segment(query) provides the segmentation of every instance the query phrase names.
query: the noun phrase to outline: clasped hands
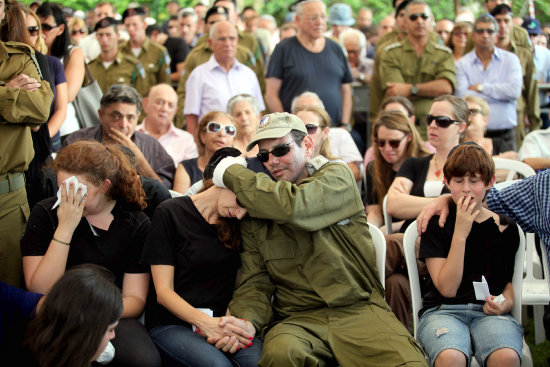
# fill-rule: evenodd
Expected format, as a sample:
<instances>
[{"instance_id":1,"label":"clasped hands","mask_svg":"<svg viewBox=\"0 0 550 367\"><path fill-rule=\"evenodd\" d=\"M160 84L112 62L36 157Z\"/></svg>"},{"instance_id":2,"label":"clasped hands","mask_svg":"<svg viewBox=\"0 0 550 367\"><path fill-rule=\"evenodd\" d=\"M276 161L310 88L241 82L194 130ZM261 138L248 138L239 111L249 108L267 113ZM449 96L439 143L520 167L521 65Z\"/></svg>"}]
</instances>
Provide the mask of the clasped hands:
<instances>
[{"instance_id":1,"label":"clasped hands","mask_svg":"<svg viewBox=\"0 0 550 367\"><path fill-rule=\"evenodd\" d=\"M211 318L211 322L204 324L200 327L197 326L196 333L206 338L207 342L213 345L218 349L224 352L234 353L241 349L245 349L251 346L256 332L255 328L250 322L243 319L238 319L233 316L225 316L217 318Z\"/></svg>"}]
</instances>

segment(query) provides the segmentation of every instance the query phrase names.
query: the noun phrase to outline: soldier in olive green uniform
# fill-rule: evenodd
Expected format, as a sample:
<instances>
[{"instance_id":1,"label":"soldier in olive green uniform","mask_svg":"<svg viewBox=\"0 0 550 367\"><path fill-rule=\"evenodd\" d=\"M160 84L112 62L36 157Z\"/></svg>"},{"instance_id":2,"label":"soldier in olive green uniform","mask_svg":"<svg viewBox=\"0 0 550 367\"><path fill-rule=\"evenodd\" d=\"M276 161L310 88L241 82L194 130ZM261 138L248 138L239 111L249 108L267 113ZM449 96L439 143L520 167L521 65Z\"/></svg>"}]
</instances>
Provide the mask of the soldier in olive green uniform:
<instances>
[{"instance_id":1,"label":"soldier in olive green uniform","mask_svg":"<svg viewBox=\"0 0 550 367\"><path fill-rule=\"evenodd\" d=\"M118 50L118 36L117 27L118 21L112 18L108 17L99 21L96 25L94 31L101 47L101 52L99 56L93 60L89 62L88 67L95 80L97 80L104 94L113 84L126 84L135 88L141 96L145 96L149 88L144 69L139 60L132 56L123 54Z\"/></svg>"},{"instance_id":2,"label":"soldier in olive green uniform","mask_svg":"<svg viewBox=\"0 0 550 367\"><path fill-rule=\"evenodd\" d=\"M164 46L152 41L146 37L145 11L139 7L125 10L122 17L124 25L130 36L130 40L120 47L120 51L124 54L138 58L145 70L147 82L149 86L153 86L162 83L170 84L170 59ZM139 50L139 54L134 53L135 49Z\"/></svg>"},{"instance_id":3,"label":"soldier in olive green uniform","mask_svg":"<svg viewBox=\"0 0 550 367\"><path fill-rule=\"evenodd\" d=\"M34 155L33 143L31 135L31 128L37 127L48 119L53 96L49 84L41 79L37 64L33 63L34 52L26 45L10 42L5 43L0 42L0 224L0 280L17 287L21 287L21 256L19 242L24 232L30 210L28 205L23 172L27 170ZM0 13L0 21L4 15L2 7Z\"/></svg>"},{"instance_id":4,"label":"soldier in olive green uniform","mask_svg":"<svg viewBox=\"0 0 550 367\"><path fill-rule=\"evenodd\" d=\"M351 366L390 365L427 366L419 345L393 314L383 298L384 291L376 268L374 249L363 206L353 174L345 164L330 162L321 155L309 161L313 148L313 141L307 134L304 123L297 116L286 113L274 113L262 118L257 134L246 149L250 150L259 142L261 155L268 159L264 164L278 181L274 181L263 173L255 173L236 163L246 164L242 158L227 157L219 163L214 173L214 185L228 188L236 193L238 200L248 211L250 217L240 223L243 245L241 277L229 307L232 315L247 320L247 326L252 333L254 329L264 336L264 346L259 366L323 366L330 365Z\"/></svg>"}]
</instances>

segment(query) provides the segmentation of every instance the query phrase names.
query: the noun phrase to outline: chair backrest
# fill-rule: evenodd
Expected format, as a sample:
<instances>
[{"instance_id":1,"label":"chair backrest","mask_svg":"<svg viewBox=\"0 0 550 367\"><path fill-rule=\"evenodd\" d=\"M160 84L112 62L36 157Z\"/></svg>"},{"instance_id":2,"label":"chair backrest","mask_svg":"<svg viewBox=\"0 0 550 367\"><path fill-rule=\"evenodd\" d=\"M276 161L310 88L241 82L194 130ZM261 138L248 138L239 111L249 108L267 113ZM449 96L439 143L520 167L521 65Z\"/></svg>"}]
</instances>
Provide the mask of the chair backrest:
<instances>
[{"instance_id":1,"label":"chair backrest","mask_svg":"<svg viewBox=\"0 0 550 367\"><path fill-rule=\"evenodd\" d=\"M170 193L172 198L184 196L182 194L176 191L170 189L169 191Z\"/></svg>"},{"instance_id":2,"label":"chair backrest","mask_svg":"<svg viewBox=\"0 0 550 367\"><path fill-rule=\"evenodd\" d=\"M418 325L418 313L422 306L422 296L420 292L420 288L415 250L415 244L418 237L417 228L417 222L415 221L408 226L404 235L403 244L411 291L411 299L413 316L414 334L415 338ZM523 274L523 265L525 254L525 236L522 230L518 225L519 238L520 242L515 256L514 269L514 273L512 281L514 292L514 305L511 313L518 322L521 323L522 292Z\"/></svg>"},{"instance_id":3,"label":"chair backrest","mask_svg":"<svg viewBox=\"0 0 550 367\"><path fill-rule=\"evenodd\" d=\"M506 177L505 181L513 180L516 173L517 173L525 178L536 174L533 168L526 164L520 161L502 158L493 158L495 165L495 169L499 170L510 170Z\"/></svg>"},{"instance_id":4,"label":"chair backrest","mask_svg":"<svg viewBox=\"0 0 550 367\"><path fill-rule=\"evenodd\" d=\"M386 228L386 234L388 235L393 233L392 224L392 216L387 213L387 208L386 210L387 202L387 193L384 197L383 202L383 212L384 224Z\"/></svg>"},{"instance_id":5,"label":"chair backrest","mask_svg":"<svg viewBox=\"0 0 550 367\"><path fill-rule=\"evenodd\" d=\"M385 237L381 230L372 223L368 223L371 235L375 249L376 253L376 265L378 269L379 274L382 285L385 289L385 270L386 248L386 244Z\"/></svg>"}]
</instances>

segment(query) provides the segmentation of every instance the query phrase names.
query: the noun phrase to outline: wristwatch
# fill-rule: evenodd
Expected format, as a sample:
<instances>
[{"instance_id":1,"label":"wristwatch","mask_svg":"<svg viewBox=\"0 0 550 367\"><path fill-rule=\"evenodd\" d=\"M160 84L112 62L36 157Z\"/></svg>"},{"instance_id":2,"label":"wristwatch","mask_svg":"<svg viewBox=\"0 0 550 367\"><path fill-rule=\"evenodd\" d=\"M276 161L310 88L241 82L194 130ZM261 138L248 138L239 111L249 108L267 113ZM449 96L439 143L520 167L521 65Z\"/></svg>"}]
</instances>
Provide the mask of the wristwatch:
<instances>
[{"instance_id":1,"label":"wristwatch","mask_svg":"<svg viewBox=\"0 0 550 367\"><path fill-rule=\"evenodd\" d=\"M418 92L418 88L416 84L412 84L411 93L412 96L416 96Z\"/></svg>"},{"instance_id":2,"label":"wristwatch","mask_svg":"<svg viewBox=\"0 0 550 367\"><path fill-rule=\"evenodd\" d=\"M477 92L482 93L483 91L483 84L478 84L476 88L477 90Z\"/></svg>"},{"instance_id":3,"label":"wristwatch","mask_svg":"<svg viewBox=\"0 0 550 367\"><path fill-rule=\"evenodd\" d=\"M365 79L365 75L362 73L359 74L359 79L360 81L364 81Z\"/></svg>"}]
</instances>

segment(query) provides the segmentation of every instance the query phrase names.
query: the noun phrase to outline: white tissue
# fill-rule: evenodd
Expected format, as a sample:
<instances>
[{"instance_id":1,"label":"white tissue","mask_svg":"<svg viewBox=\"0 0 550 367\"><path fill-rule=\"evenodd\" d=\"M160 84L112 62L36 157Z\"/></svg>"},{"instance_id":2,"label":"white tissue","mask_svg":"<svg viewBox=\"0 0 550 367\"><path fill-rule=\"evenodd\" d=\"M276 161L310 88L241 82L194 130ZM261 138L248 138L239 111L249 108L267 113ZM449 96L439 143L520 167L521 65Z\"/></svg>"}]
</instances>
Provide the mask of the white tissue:
<instances>
[{"instance_id":1,"label":"white tissue","mask_svg":"<svg viewBox=\"0 0 550 367\"><path fill-rule=\"evenodd\" d=\"M502 304L505 300L505 298L501 293L500 295L494 298L493 301L494 302L499 303L497 304Z\"/></svg>"},{"instance_id":2,"label":"white tissue","mask_svg":"<svg viewBox=\"0 0 550 367\"><path fill-rule=\"evenodd\" d=\"M70 177L64 181L66 184L67 195L69 192L69 188L71 183L74 183L74 185L76 192L80 187L81 189L81 194L80 201L83 199L87 192L87 186L78 182L78 179L74 176ZM53 206L52 209L54 209L60 205L61 201L61 190L62 186L60 186L57 193L57 200Z\"/></svg>"},{"instance_id":3,"label":"white tissue","mask_svg":"<svg viewBox=\"0 0 550 367\"><path fill-rule=\"evenodd\" d=\"M482 282L473 282L473 286L475 291L476 299L476 300L483 301L488 297L490 296L490 294L488 284L484 276L482 276Z\"/></svg>"},{"instance_id":4,"label":"white tissue","mask_svg":"<svg viewBox=\"0 0 550 367\"><path fill-rule=\"evenodd\" d=\"M99 357L95 361L101 364L107 364L113 360L115 355L115 349L111 342L109 341L106 347Z\"/></svg>"}]
</instances>

